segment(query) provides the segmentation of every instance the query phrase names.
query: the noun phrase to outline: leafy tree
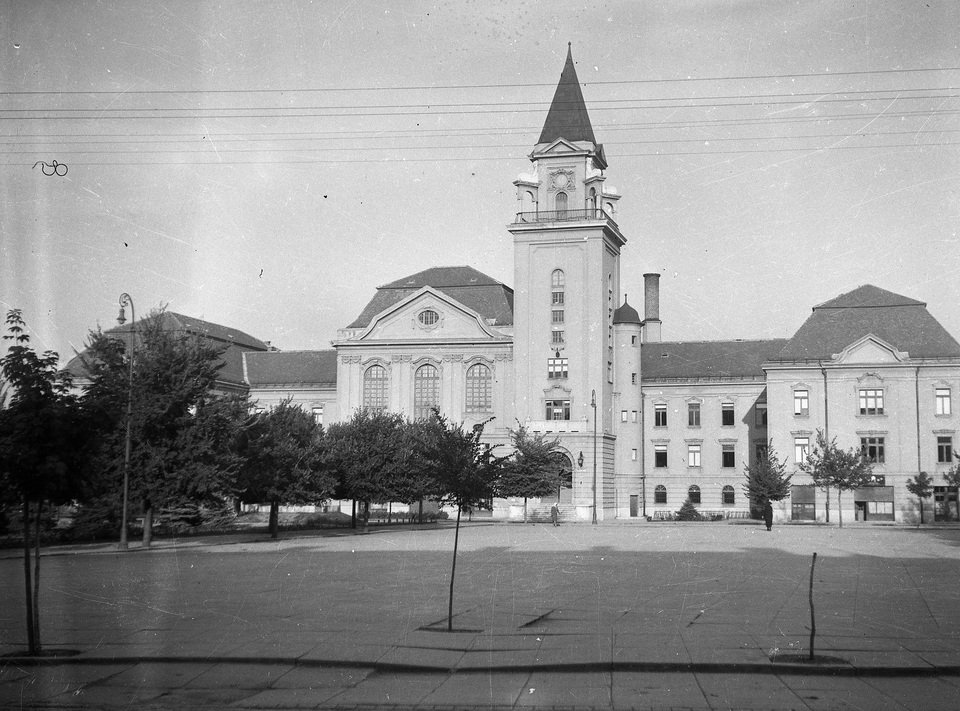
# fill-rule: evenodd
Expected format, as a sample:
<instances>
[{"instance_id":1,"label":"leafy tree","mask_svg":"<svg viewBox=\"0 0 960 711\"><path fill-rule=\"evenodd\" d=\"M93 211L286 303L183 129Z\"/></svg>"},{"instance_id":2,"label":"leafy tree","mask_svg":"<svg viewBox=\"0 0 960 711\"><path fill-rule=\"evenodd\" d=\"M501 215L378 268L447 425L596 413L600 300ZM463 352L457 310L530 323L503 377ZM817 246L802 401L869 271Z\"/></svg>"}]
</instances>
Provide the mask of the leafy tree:
<instances>
[{"instance_id":1,"label":"leafy tree","mask_svg":"<svg viewBox=\"0 0 960 711\"><path fill-rule=\"evenodd\" d=\"M918 497L920 506L920 520L918 525L924 523L923 508L923 499L930 498L933 494L933 479L925 472L921 471L914 477L907 480L906 487L909 492Z\"/></svg>"},{"instance_id":2,"label":"leafy tree","mask_svg":"<svg viewBox=\"0 0 960 711\"><path fill-rule=\"evenodd\" d=\"M429 425L431 436L427 459L431 463L434 479L438 484L439 502L457 507L457 513L449 594L448 619L448 630L452 630L454 586L461 514L464 508L490 509L492 505L492 498L506 457L495 457L492 446L481 441L486 422L476 425L469 433L464 430L462 424L452 424L435 409Z\"/></svg>"},{"instance_id":3,"label":"leafy tree","mask_svg":"<svg viewBox=\"0 0 960 711\"><path fill-rule=\"evenodd\" d=\"M781 462L778 457L771 440L763 452L763 456L758 458L754 465L745 467L746 482L743 486L744 491L753 506L760 509L769 501L781 501L789 495L791 490L790 484L793 474L786 475L786 458Z\"/></svg>"},{"instance_id":4,"label":"leafy tree","mask_svg":"<svg viewBox=\"0 0 960 711\"><path fill-rule=\"evenodd\" d=\"M701 521L705 519L688 496L684 503L675 515L675 519L681 521Z\"/></svg>"},{"instance_id":5,"label":"leafy tree","mask_svg":"<svg viewBox=\"0 0 960 711\"><path fill-rule=\"evenodd\" d=\"M76 397L70 393L71 380L68 374L58 370L59 355L49 350L39 355L31 348L20 309L7 312L6 322L9 333L3 339L13 343L0 361L0 369L7 388L4 406L0 410L0 493L8 502L22 505L26 626L29 655L37 655L41 651L39 598L40 582L40 530L43 505L64 503L72 498L85 442L84 429ZM31 573L30 530L32 505L35 512L35 550L34 567Z\"/></svg>"},{"instance_id":6,"label":"leafy tree","mask_svg":"<svg viewBox=\"0 0 960 711\"><path fill-rule=\"evenodd\" d=\"M327 459L330 469L338 475L337 495L364 503L364 525L368 522L369 503L380 503L392 500L393 495L402 495L408 484L403 483L417 461L410 448L410 431L404 418L397 413L375 412L364 409L357 411L348 422L334 424L326 431Z\"/></svg>"},{"instance_id":7,"label":"leafy tree","mask_svg":"<svg viewBox=\"0 0 960 711\"><path fill-rule=\"evenodd\" d=\"M865 459L861 451L852 448L846 451L838 448L835 437L828 442L822 430L818 430L815 446L803 463L799 464L799 468L811 476L815 484L821 488L836 488L838 493L839 524L842 528L842 504L841 500L843 491L855 490L861 487L869 481L872 474L872 467Z\"/></svg>"},{"instance_id":8,"label":"leafy tree","mask_svg":"<svg viewBox=\"0 0 960 711\"><path fill-rule=\"evenodd\" d=\"M301 504L314 503L328 497L335 484L335 478L324 468L323 431L310 414L286 400L272 410L251 415L240 438L239 453L242 458L238 486L242 499L250 501L270 501L269 530L272 538L278 537L278 513L280 503Z\"/></svg>"},{"instance_id":9,"label":"leafy tree","mask_svg":"<svg viewBox=\"0 0 960 711\"><path fill-rule=\"evenodd\" d=\"M228 455L233 436L224 427L239 425L240 400L229 397L227 402L217 402L218 396L213 392L224 348L201 336L165 329L162 312L155 312L136 323L133 371L130 478L131 498L141 500L144 514L144 546L150 546L154 507L180 506L186 501L216 503L231 494L238 461ZM127 400L129 396L127 348L124 342L99 330L91 333L82 361L91 381L84 394L85 407L99 426L101 447L95 462L101 473L91 495L115 499L123 469Z\"/></svg>"},{"instance_id":10,"label":"leafy tree","mask_svg":"<svg viewBox=\"0 0 960 711\"><path fill-rule=\"evenodd\" d=\"M561 471L557 459L559 443L557 439L546 439L542 433L531 435L523 425L518 423L518 429L510 431L511 441L515 451L504 463L496 487L496 494L504 497L515 496L524 498L524 522L527 522L527 500L531 497L541 497L556 492L561 484Z\"/></svg>"}]
</instances>

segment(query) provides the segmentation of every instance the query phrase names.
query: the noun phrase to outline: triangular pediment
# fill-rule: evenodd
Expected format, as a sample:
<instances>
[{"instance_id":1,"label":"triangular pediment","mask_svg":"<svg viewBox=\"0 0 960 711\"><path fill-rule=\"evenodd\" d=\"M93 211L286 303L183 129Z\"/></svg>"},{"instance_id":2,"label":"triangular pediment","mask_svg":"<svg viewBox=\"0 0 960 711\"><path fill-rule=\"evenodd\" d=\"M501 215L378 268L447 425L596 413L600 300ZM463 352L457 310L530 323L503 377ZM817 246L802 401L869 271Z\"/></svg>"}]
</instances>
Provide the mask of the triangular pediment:
<instances>
[{"instance_id":1,"label":"triangular pediment","mask_svg":"<svg viewBox=\"0 0 960 711\"><path fill-rule=\"evenodd\" d=\"M550 155L559 155L573 153L582 153L589 152L590 148L579 146L575 143L562 138L558 138L548 145L542 147L538 147L535 151L535 155L539 156Z\"/></svg>"},{"instance_id":2,"label":"triangular pediment","mask_svg":"<svg viewBox=\"0 0 960 711\"><path fill-rule=\"evenodd\" d=\"M847 346L842 352L833 355L833 362L840 364L849 364L862 363L867 364L903 362L909 358L909 354L898 350L893 346L872 334L868 334Z\"/></svg>"},{"instance_id":3,"label":"triangular pediment","mask_svg":"<svg viewBox=\"0 0 960 711\"><path fill-rule=\"evenodd\" d=\"M376 315L366 329L351 340L358 341L425 342L475 340L502 340L506 336L488 325L480 315L444 293L429 286L426 286Z\"/></svg>"}]
</instances>

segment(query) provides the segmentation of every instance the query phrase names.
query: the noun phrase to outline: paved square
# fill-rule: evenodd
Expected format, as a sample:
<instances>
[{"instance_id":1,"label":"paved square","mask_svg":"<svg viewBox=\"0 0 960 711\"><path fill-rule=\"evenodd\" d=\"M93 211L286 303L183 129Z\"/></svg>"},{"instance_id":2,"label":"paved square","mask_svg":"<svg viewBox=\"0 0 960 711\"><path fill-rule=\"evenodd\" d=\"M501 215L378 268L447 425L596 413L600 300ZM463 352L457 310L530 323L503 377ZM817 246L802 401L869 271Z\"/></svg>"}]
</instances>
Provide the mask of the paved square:
<instances>
[{"instance_id":1,"label":"paved square","mask_svg":"<svg viewBox=\"0 0 960 711\"><path fill-rule=\"evenodd\" d=\"M445 627L453 531L450 527L377 529L368 535L338 532L270 541L252 536L163 542L154 550L120 554L104 546L53 550L43 558L41 627L46 647L77 649L81 654L46 667L8 661L0 674L0 703L11 709L26 705L116 707L134 702L186 708L316 708L355 704L526 707L852 708L856 699L871 699L870 708L960 708L960 530L851 527L777 526L772 533L752 524L680 524L551 526L481 523L461 530L452 634ZM0 653L24 648L21 562L11 550L0 561ZM817 618L817 651L841 661L818 674L783 659L809 650L808 580L812 552L818 552L814 594Z\"/></svg>"}]
</instances>

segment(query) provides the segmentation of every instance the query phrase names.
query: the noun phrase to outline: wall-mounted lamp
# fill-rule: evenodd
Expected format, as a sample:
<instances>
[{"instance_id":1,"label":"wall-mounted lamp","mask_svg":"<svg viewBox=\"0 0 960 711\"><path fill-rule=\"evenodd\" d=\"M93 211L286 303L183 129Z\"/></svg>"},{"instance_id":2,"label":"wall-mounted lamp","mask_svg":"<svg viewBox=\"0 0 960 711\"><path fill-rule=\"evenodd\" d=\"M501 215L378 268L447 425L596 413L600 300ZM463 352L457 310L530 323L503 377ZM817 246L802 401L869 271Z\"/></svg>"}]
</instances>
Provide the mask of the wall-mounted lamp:
<instances>
[{"instance_id":1,"label":"wall-mounted lamp","mask_svg":"<svg viewBox=\"0 0 960 711\"><path fill-rule=\"evenodd\" d=\"M584 464L584 456L582 451L580 451L577 461L580 468L581 467L582 468Z\"/></svg>"}]
</instances>

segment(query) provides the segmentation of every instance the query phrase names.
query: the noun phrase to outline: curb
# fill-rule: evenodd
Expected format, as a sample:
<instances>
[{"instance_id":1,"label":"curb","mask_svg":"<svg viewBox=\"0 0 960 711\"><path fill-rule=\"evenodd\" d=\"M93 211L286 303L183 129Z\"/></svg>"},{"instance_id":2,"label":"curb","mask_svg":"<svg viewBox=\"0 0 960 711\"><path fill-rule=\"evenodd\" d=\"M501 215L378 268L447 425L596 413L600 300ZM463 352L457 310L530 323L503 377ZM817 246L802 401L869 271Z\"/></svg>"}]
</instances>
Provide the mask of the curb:
<instances>
[{"instance_id":1,"label":"curb","mask_svg":"<svg viewBox=\"0 0 960 711\"><path fill-rule=\"evenodd\" d=\"M375 672L436 674L478 674L522 672L526 673L541 672L587 673L618 672L753 674L758 675L865 677L889 676L922 677L960 676L960 665L926 666L854 666L850 664L811 665L802 663L776 663L658 662L605 662L490 665L469 667L352 661L329 659L300 659L288 657L253 656L249 657L210 656L200 657L170 655L150 657L131 656L113 657L47 657L13 656L3 657L0 666L11 664L34 667L81 665L152 664L226 664L247 665L251 664L293 666L303 668L349 668L368 669Z\"/></svg>"}]
</instances>

